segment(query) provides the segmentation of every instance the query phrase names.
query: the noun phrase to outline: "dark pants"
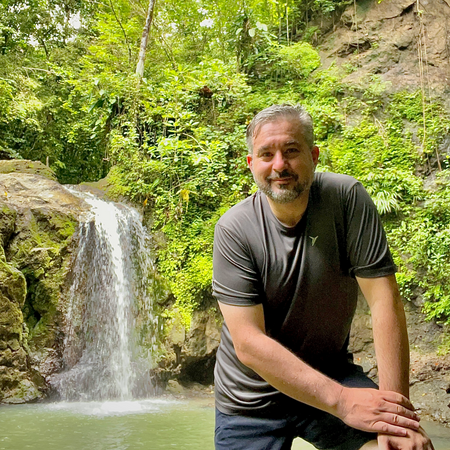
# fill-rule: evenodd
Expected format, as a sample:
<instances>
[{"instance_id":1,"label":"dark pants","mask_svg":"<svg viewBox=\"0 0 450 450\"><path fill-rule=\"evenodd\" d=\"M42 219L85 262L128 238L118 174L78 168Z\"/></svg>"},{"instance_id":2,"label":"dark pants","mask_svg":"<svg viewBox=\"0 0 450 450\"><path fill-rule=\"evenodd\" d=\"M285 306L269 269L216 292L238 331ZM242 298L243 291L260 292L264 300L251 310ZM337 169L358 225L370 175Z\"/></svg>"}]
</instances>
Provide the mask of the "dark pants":
<instances>
[{"instance_id":1,"label":"dark pants","mask_svg":"<svg viewBox=\"0 0 450 450\"><path fill-rule=\"evenodd\" d=\"M376 434L363 432L350 427L336 417L315 408L299 403L298 414L295 410L282 411L275 417L261 417L249 415L228 415L216 410L215 446L216 450L286 450L291 449L292 441L299 436L319 449L334 450L358 450L366 443L377 438ZM340 383L348 387L373 388L377 387L363 372L359 366L349 366L349 370L342 379L337 379Z\"/></svg>"}]
</instances>

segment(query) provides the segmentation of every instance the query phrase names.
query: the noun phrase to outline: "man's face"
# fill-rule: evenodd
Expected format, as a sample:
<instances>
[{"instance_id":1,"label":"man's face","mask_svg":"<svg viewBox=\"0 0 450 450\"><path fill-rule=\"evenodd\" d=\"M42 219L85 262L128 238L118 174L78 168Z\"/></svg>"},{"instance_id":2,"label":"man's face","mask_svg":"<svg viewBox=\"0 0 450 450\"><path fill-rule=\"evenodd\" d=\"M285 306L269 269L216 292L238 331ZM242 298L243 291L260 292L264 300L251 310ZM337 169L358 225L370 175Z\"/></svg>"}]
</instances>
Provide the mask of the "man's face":
<instances>
[{"instance_id":1,"label":"man's face","mask_svg":"<svg viewBox=\"0 0 450 450\"><path fill-rule=\"evenodd\" d=\"M264 124L258 129L253 141L253 154L247 157L247 161L258 188L272 200L277 203L289 203L294 201L302 195L308 193L314 177L314 170L318 160L319 151L317 147L309 148L304 138L301 123L297 120L282 119Z\"/></svg>"}]
</instances>

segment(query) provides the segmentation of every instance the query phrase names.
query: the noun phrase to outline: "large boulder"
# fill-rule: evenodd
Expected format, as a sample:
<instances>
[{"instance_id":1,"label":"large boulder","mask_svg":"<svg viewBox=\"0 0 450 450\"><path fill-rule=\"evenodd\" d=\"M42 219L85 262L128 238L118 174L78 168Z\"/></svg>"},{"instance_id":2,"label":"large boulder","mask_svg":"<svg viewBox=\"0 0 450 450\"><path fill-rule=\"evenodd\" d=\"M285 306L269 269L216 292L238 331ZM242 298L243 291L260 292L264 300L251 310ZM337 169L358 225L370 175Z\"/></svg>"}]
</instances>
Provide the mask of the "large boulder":
<instances>
[{"instance_id":1,"label":"large boulder","mask_svg":"<svg viewBox=\"0 0 450 450\"><path fill-rule=\"evenodd\" d=\"M170 308L169 319L165 321L164 355L156 372L157 377L164 383L175 378L185 385L192 385L192 383L199 383L203 385L213 385L213 376L216 353L220 342L220 333L223 320L217 305L208 295L203 300L203 307L193 312L191 322L187 328L179 311Z\"/></svg>"},{"instance_id":2,"label":"large boulder","mask_svg":"<svg viewBox=\"0 0 450 450\"><path fill-rule=\"evenodd\" d=\"M80 217L89 207L54 180L48 168L41 164L36 164L38 173L45 173L46 177L33 173L20 173L15 170L5 170L5 163L10 163L9 169L18 168L17 161L3 161L0 165L0 403L18 403L36 400L45 395L46 386L45 377L61 367L61 348L62 300L67 287L66 278L69 270L72 250L77 243L73 238ZM32 172L31 164L26 163L28 171Z\"/></svg>"}]
</instances>

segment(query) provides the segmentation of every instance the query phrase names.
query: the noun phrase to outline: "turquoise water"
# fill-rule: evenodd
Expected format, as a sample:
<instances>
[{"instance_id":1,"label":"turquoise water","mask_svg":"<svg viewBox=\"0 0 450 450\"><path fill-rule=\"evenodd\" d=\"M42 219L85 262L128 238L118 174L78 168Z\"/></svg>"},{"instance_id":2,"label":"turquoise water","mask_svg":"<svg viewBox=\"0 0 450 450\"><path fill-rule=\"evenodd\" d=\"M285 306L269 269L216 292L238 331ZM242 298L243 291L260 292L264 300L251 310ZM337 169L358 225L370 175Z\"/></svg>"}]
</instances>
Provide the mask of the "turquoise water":
<instances>
[{"instance_id":1,"label":"turquoise water","mask_svg":"<svg viewBox=\"0 0 450 450\"><path fill-rule=\"evenodd\" d=\"M110 450L143 449L147 450L180 449L213 450L214 408L212 399L178 400L163 398L149 400L126 402L113 402L57 403L5 406L0 406L0 450L23 450L27 449L40 450ZM436 450L450 450L450 429L428 423L424 426L434 438ZM314 448L302 441L296 439L293 450L309 450Z\"/></svg>"}]
</instances>

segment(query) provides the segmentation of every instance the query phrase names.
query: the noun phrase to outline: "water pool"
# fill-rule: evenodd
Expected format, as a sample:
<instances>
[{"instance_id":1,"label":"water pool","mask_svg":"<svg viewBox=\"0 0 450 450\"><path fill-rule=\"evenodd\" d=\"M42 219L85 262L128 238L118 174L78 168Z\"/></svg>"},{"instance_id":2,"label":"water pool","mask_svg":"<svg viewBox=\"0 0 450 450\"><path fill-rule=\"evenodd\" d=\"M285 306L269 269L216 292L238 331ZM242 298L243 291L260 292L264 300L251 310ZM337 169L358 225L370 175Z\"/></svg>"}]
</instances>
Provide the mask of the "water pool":
<instances>
[{"instance_id":1,"label":"water pool","mask_svg":"<svg viewBox=\"0 0 450 450\"><path fill-rule=\"evenodd\" d=\"M72 403L66 402L56 403L0 406L0 450L113 450L140 449L153 450L180 449L213 450L214 407L212 399L177 400L170 398L156 398L148 400L121 402L86 402ZM450 429L431 423L426 423L425 428L432 435L436 450L450 450ZM295 440L293 450L309 450L314 448L300 440Z\"/></svg>"}]
</instances>

